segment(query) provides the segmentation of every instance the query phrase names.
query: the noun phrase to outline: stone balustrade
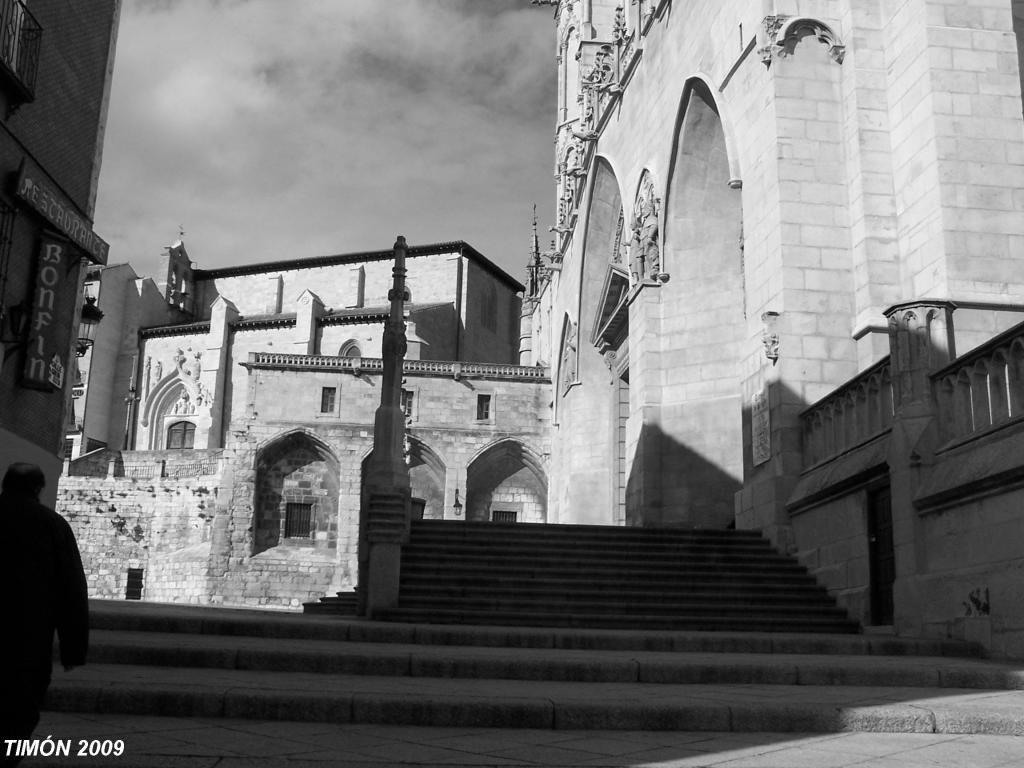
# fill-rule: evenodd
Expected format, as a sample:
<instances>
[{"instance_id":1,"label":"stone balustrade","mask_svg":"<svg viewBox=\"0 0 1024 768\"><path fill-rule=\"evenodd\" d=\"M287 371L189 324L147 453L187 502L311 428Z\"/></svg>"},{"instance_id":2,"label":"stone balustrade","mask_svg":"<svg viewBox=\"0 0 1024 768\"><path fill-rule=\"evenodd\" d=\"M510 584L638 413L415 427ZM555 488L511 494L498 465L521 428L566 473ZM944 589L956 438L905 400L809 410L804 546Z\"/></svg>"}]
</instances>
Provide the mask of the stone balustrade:
<instances>
[{"instance_id":1,"label":"stone balustrade","mask_svg":"<svg viewBox=\"0 0 1024 768\"><path fill-rule=\"evenodd\" d=\"M937 371L931 376L940 434L944 442L957 441L1020 418L1024 411L1024 323L1020 323Z\"/></svg>"},{"instance_id":2,"label":"stone balustrade","mask_svg":"<svg viewBox=\"0 0 1024 768\"><path fill-rule=\"evenodd\" d=\"M803 456L805 468L820 463L873 438L891 428L894 414L890 358L886 357L801 413L804 449Z\"/></svg>"},{"instance_id":3,"label":"stone balustrade","mask_svg":"<svg viewBox=\"0 0 1024 768\"><path fill-rule=\"evenodd\" d=\"M533 380L549 381L550 373L547 367L491 363L475 363L427 360L404 360L403 373L433 376ZM382 358L346 357L257 352L251 354L246 366L250 368L261 368L299 370L322 370L356 373L383 373L383 362Z\"/></svg>"}]
</instances>

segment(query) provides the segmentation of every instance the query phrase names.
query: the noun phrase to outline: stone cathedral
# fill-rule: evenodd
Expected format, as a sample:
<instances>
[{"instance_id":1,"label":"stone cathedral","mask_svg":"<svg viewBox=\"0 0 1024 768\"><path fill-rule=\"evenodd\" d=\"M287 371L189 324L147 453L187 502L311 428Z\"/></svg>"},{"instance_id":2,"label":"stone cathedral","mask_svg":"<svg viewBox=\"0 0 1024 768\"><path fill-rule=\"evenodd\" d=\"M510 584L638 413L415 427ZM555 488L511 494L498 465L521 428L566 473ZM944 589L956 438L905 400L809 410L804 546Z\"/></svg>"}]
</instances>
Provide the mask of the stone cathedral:
<instances>
[{"instance_id":1,"label":"stone cathedral","mask_svg":"<svg viewBox=\"0 0 1024 768\"><path fill-rule=\"evenodd\" d=\"M855 0L534 0L552 11L558 71L554 167L558 192L551 248L535 254L525 304L523 363L550 363L553 392L549 508L557 521L624 525L756 528L801 559L853 617L865 624L894 624L899 632L946 636L972 632L997 649L1024 649L1024 530L1019 483L1024 467L1024 173L1021 66L1024 45L1024 1ZM878 593L893 597L894 616Z\"/></svg>"},{"instance_id":2,"label":"stone cathedral","mask_svg":"<svg viewBox=\"0 0 1024 768\"><path fill-rule=\"evenodd\" d=\"M800 560L855 621L903 635L974 638L997 654L1024 656L1024 109L1021 95L1024 1L1014 0L532 0L551 20L559 92L554 123L557 202L550 238L535 236L523 287L463 243L410 250L412 361L406 363L409 465L424 517L621 526L756 529ZM83 362L82 413L58 502L102 562L90 576L96 595L121 598L131 575L150 598L286 607L353 584L358 494L377 371L383 254L360 254L194 273L170 250L165 272L148 288L132 275L115 303L112 267L95 273L99 304L127 307L117 336Z\"/></svg>"}]
</instances>

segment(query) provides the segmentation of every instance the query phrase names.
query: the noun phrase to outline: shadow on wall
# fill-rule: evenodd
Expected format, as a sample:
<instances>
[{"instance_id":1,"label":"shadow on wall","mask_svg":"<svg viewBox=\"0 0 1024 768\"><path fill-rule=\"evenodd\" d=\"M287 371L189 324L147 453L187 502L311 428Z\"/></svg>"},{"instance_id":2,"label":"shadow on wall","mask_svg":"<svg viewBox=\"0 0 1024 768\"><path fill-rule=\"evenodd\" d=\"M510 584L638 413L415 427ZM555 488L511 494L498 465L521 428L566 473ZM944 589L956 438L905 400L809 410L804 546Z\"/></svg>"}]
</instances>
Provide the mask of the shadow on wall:
<instances>
[{"instance_id":1,"label":"shadow on wall","mask_svg":"<svg viewBox=\"0 0 1024 768\"><path fill-rule=\"evenodd\" d=\"M742 488L741 480L666 433L657 424L644 424L639 435L635 453L626 474L626 525L651 527L718 528L734 528L735 496Z\"/></svg>"}]
</instances>

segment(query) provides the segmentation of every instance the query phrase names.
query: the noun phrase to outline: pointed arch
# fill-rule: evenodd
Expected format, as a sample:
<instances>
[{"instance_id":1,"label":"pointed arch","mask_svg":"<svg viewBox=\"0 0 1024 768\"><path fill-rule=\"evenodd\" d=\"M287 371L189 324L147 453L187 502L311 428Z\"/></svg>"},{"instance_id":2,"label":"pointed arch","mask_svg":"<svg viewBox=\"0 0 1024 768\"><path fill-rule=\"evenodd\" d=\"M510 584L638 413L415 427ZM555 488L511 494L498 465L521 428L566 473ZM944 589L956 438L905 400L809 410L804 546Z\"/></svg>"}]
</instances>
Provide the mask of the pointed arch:
<instances>
[{"instance_id":1,"label":"pointed arch","mask_svg":"<svg viewBox=\"0 0 1024 768\"><path fill-rule=\"evenodd\" d=\"M467 520L493 520L496 512L505 513L504 520L512 517L518 522L546 522L548 482L545 467L537 453L524 443L513 438L504 438L491 443L475 455L467 467L465 510Z\"/></svg>"},{"instance_id":2,"label":"pointed arch","mask_svg":"<svg viewBox=\"0 0 1024 768\"><path fill-rule=\"evenodd\" d=\"M166 445L166 417L174 414L177 405L188 396L184 384L176 374L172 373L165 377L153 387L145 403L139 425L148 430L143 441L147 450L162 450ZM192 414L179 413L178 415L187 416ZM178 411L187 410L179 407Z\"/></svg>"},{"instance_id":3,"label":"pointed arch","mask_svg":"<svg viewBox=\"0 0 1024 768\"><path fill-rule=\"evenodd\" d=\"M423 518L428 519L444 519L444 511L446 475L446 463L433 448L420 438L414 435L408 435L408 464L412 497L424 500Z\"/></svg>"},{"instance_id":4,"label":"pointed arch","mask_svg":"<svg viewBox=\"0 0 1024 768\"><path fill-rule=\"evenodd\" d=\"M652 448L664 467L674 467L662 484L662 504L687 525L725 526L734 519L734 497L743 476L743 404L741 400L742 362L746 353L747 330L741 192L734 180L725 128L716 92L700 77L690 78L683 86L665 192L662 238L662 267L672 278L662 285L663 321L679 331L661 336L661 353L677 362L662 392L662 433ZM709 322L714 324L715 334L707 333Z\"/></svg>"},{"instance_id":5,"label":"pointed arch","mask_svg":"<svg viewBox=\"0 0 1024 768\"><path fill-rule=\"evenodd\" d=\"M352 338L345 341L340 347L338 353L338 357L362 357L361 345L357 339Z\"/></svg>"},{"instance_id":6,"label":"pointed arch","mask_svg":"<svg viewBox=\"0 0 1024 768\"><path fill-rule=\"evenodd\" d=\"M279 545L300 546L334 549L337 542L340 466L336 453L321 439L301 428L275 436L257 448L255 462L255 496L253 501L252 554L256 555Z\"/></svg>"}]
</instances>

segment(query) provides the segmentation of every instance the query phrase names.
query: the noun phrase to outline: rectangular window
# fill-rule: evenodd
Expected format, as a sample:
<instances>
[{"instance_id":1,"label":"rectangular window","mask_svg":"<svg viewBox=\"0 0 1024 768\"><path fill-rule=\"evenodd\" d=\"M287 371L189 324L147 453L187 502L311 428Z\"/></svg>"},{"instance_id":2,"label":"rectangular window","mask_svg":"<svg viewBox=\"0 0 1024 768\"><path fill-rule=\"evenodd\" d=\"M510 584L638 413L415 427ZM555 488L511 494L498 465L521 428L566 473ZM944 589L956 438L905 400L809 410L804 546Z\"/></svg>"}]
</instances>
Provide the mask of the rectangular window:
<instances>
[{"instance_id":1,"label":"rectangular window","mask_svg":"<svg viewBox=\"0 0 1024 768\"><path fill-rule=\"evenodd\" d=\"M285 538L309 538L312 525L312 503L296 503L288 502L286 506L285 529Z\"/></svg>"},{"instance_id":2,"label":"rectangular window","mask_svg":"<svg viewBox=\"0 0 1024 768\"><path fill-rule=\"evenodd\" d=\"M477 399L477 412L476 419L479 421L489 421L491 418L491 395L487 394L478 394Z\"/></svg>"},{"instance_id":3,"label":"rectangular window","mask_svg":"<svg viewBox=\"0 0 1024 768\"><path fill-rule=\"evenodd\" d=\"M406 418L412 418L413 410L414 392L402 388L401 395L400 406Z\"/></svg>"},{"instance_id":4,"label":"rectangular window","mask_svg":"<svg viewBox=\"0 0 1024 768\"><path fill-rule=\"evenodd\" d=\"M492 510L492 522L499 523L513 523L517 522L517 510Z\"/></svg>"},{"instance_id":5,"label":"rectangular window","mask_svg":"<svg viewBox=\"0 0 1024 768\"><path fill-rule=\"evenodd\" d=\"M336 387L322 387L320 411L322 413L333 413L335 409L336 397Z\"/></svg>"}]
</instances>

